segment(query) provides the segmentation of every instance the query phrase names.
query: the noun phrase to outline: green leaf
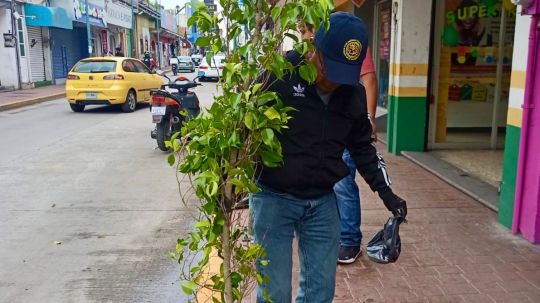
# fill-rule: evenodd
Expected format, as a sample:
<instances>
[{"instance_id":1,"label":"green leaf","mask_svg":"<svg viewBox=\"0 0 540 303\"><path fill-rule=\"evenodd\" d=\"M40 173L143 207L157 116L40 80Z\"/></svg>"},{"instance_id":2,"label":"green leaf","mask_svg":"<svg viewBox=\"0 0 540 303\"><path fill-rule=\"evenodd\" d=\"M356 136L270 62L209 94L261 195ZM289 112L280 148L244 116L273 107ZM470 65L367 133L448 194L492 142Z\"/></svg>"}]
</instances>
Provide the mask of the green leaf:
<instances>
[{"instance_id":1,"label":"green leaf","mask_svg":"<svg viewBox=\"0 0 540 303\"><path fill-rule=\"evenodd\" d=\"M263 266L267 266L269 263L269 261L267 260L260 260L260 264Z\"/></svg>"},{"instance_id":2,"label":"green leaf","mask_svg":"<svg viewBox=\"0 0 540 303\"><path fill-rule=\"evenodd\" d=\"M300 66L299 71L300 75L303 79L309 83L313 83L315 80L317 76L317 71L313 63L309 62L305 64Z\"/></svg>"},{"instance_id":3,"label":"green leaf","mask_svg":"<svg viewBox=\"0 0 540 303\"><path fill-rule=\"evenodd\" d=\"M268 127L261 132L262 138L264 143L269 146L272 147L274 143L274 131Z\"/></svg>"},{"instance_id":4,"label":"green leaf","mask_svg":"<svg viewBox=\"0 0 540 303\"><path fill-rule=\"evenodd\" d=\"M275 152L262 150L258 152L264 165L271 168L279 166L282 160L282 157Z\"/></svg>"},{"instance_id":5,"label":"green leaf","mask_svg":"<svg viewBox=\"0 0 540 303\"><path fill-rule=\"evenodd\" d=\"M257 97L257 105L261 106L271 101L278 99L278 95L274 92L272 92L268 91L263 93Z\"/></svg>"},{"instance_id":6,"label":"green leaf","mask_svg":"<svg viewBox=\"0 0 540 303\"><path fill-rule=\"evenodd\" d=\"M209 228L210 226L210 222L207 220L202 220L195 223L195 227L198 228Z\"/></svg>"},{"instance_id":7,"label":"green leaf","mask_svg":"<svg viewBox=\"0 0 540 303\"><path fill-rule=\"evenodd\" d=\"M201 47L207 47L210 43L210 38L208 37L201 36L199 37L198 37L195 43L197 45Z\"/></svg>"},{"instance_id":8,"label":"green leaf","mask_svg":"<svg viewBox=\"0 0 540 303\"><path fill-rule=\"evenodd\" d=\"M170 166L173 166L175 163L175 158L174 154L170 154L168 157L168 162Z\"/></svg>"},{"instance_id":9,"label":"green leaf","mask_svg":"<svg viewBox=\"0 0 540 303\"><path fill-rule=\"evenodd\" d=\"M247 112L244 119L244 123L248 129L253 130L257 129L256 128L256 117L254 113L252 112Z\"/></svg>"},{"instance_id":10,"label":"green leaf","mask_svg":"<svg viewBox=\"0 0 540 303\"><path fill-rule=\"evenodd\" d=\"M280 119L281 117L279 113L272 107L269 107L264 113L264 114L269 120Z\"/></svg>"},{"instance_id":11,"label":"green leaf","mask_svg":"<svg viewBox=\"0 0 540 303\"><path fill-rule=\"evenodd\" d=\"M241 275L237 272L232 272L230 275L232 285L234 288L238 287L240 283L243 279Z\"/></svg>"},{"instance_id":12,"label":"green leaf","mask_svg":"<svg viewBox=\"0 0 540 303\"><path fill-rule=\"evenodd\" d=\"M192 281L186 281L182 283L182 290L188 295L192 295L198 287L198 285Z\"/></svg>"},{"instance_id":13,"label":"green leaf","mask_svg":"<svg viewBox=\"0 0 540 303\"><path fill-rule=\"evenodd\" d=\"M273 8L271 12L271 16L273 20L276 20L281 12L281 7L277 6Z\"/></svg>"},{"instance_id":14,"label":"green leaf","mask_svg":"<svg viewBox=\"0 0 540 303\"><path fill-rule=\"evenodd\" d=\"M261 83L256 83L253 87L251 91L252 91L253 94L256 94L259 89L261 88L263 84Z\"/></svg>"}]
</instances>

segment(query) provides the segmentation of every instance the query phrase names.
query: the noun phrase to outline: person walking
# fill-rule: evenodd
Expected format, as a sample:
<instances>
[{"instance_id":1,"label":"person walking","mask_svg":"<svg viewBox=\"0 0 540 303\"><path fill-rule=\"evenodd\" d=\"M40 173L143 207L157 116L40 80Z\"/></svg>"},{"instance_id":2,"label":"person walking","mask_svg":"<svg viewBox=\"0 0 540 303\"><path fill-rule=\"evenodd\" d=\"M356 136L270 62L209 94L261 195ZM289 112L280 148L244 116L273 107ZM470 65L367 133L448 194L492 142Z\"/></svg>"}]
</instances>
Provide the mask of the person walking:
<instances>
[{"instance_id":1,"label":"person walking","mask_svg":"<svg viewBox=\"0 0 540 303\"><path fill-rule=\"evenodd\" d=\"M377 192L387 209L396 215L406 216L407 211L406 202L391 191L385 163L372 144L372 129L368 114L364 87L359 84L360 68L365 57L368 42L366 26L360 19L348 13L339 12L331 14L328 32L321 26L314 38L315 50L311 50L303 57L295 51L288 52L287 58L296 68L296 72L285 76L282 81L272 76L266 90L276 92L286 106L293 107L287 129L277 136L282 146L283 164L278 168L260 167L256 181L261 191L250 195L254 241L265 249L266 256L257 263L258 271L269 280L257 287L257 303L265 302L265 293L275 302L284 303L292 301L292 243L295 233L298 240L300 266L299 287L296 302L327 303L333 301L340 232L339 216L333 186L350 173L341 156L347 147L360 173L372 190ZM309 84L299 76L298 67L307 59L318 69L315 83Z\"/></svg>"},{"instance_id":2,"label":"person walking","mask_svg":"<svg viewBox=\"0 0 540 303\"><path fill-rule=\"evenodd\" d=\"M361 201L359 188L355 180L356 176L356 165L348 150L345 150L342 157L349 170L349 175L340 181L334 186L340 217L341 234L340 241L340 247L338 255L338 263L343 264L350 264L355 262L362 252L361 244L362 240L361 223ZM378 93L378 83L370 47L368 47L366 57L361 67L360 80L364 86L366 91L368 112L372 127L372 138L375 143L377 140L377 133L375 120L376 116ZM364 4L365 0L352 1L358 8Z\"/></svg>"},{"instance_id":3,"label":"person walking","mask_svg":"<svg viewBox=\"0 0 540 303\"><path fill-rule=\"evenodd\" d=\"M362 237L361 228L361 215L360 192L355 180L356 174L356 165L347 148L343 153L342 158L349 170L349 174L334 186L340 218L341 233L340 242L340 247L338 255L338 263L343 264L350 264L355 262L362 252L361 245ZM378 84L370 48L368 46L365 59L362 64L360 75L360 80L366 91L368 111L369 116L372 126L372 138L377 142L375 118L377 105L377 96ZM313 30L313 26L300 21L299 29L302 39L312 40L314 35ZM363 3L355 3L355 5L362 5Z\"/></svg>"}]
</instances>

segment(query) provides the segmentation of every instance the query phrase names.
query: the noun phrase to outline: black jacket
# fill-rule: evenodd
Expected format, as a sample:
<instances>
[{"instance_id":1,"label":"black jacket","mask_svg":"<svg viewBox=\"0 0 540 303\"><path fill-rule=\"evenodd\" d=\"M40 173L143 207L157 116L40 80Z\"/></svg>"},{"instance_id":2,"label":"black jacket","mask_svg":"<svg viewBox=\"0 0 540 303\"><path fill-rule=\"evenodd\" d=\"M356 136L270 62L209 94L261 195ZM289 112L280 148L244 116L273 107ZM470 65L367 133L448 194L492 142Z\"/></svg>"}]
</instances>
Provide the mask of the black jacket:
<instances>
[{"instance_id":1,"label":"black jacket","mask_svg":"<svg viewBox=\"0 0 540 303\"><path fill-rule=\"evenodd\" d=\"M360 173L372 190L377 191L390 185L390 181L386 171L384 162L372 144L372 128L368 116L365 91L363 86L343 86L334 92L327 106L321 100L314 85L310 85L300 77L298 71L292 75L286 75L283 81L275 81L267 90L277 92L286 106L294 107L298 111L291 111L288 126L278 137L282 147L284 165L276 168L262 167L258 182L271 188L302 198L315 198L332 192L334 185L348 174L348 168L342 160L342 155L345 148L349 149ZM297 52L289 52L288 58L296 67L302 59Z\"/></svg>"}]
</instances>

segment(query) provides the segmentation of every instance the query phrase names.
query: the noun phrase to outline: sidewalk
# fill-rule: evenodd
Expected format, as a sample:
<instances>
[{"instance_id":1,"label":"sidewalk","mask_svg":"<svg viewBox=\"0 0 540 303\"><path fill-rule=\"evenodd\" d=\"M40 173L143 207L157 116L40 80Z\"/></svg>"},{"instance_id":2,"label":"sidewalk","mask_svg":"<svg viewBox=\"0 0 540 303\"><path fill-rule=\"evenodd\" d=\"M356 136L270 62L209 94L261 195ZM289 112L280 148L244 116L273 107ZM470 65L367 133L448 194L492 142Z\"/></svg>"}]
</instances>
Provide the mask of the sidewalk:
<instances>
[{"instance_id":1,"label":"sidewalk","mask_svg":"<svg viewBox=\"0 0 540 303\"><path fill-rule=\"evenodd\" d=\"M519 236L512 235L510 231L498 224L495 213L405 158L383 153L392 178L394 191L408 201L408 224L403 224L401 229L402 253L397 263L386 265L370 262L365 255L352 265L338 266L335 303L370 302L540 302L540 246L531 244ZM357 175L357 182L361 185L363 246L381 229L389 214L377 196L371 192L361 177ZM295 274L300 270L296 262ZM379 149L383 151L383 146L379 143Z\"/></svg>"},{"instance_id":2,"label":"sidewalk","mask_svg":"<svg viewBox=\"0 0 540 303\"><path fill-rule=\"evenodd\" d=\"M52 85L38 88L22 90L17 90L9 92L4 92L0 93L0 111L17 108L42 102L65 97L65 84L59 85Z\"/></svg>"}]
</instances>

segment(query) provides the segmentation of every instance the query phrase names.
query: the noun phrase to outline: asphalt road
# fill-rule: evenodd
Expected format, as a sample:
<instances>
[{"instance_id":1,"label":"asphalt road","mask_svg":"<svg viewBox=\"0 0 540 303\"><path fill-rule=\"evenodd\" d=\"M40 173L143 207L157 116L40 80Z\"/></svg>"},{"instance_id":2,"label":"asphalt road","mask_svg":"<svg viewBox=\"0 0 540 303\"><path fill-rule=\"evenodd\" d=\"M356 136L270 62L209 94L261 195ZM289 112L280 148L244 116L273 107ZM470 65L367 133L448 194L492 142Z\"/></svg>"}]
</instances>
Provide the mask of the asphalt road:
<instances>
[{"instance_id":1,"label":"asphalt road","mask_svg":"<svg viewBox=\"0 0 540 303\"><path fill-rule=\"evenodd\" d=\"M153 126L148 108L142 105L135 113L124 114L117 107L90 107L82 113L72 113L65 98L40 104L0 113L0 302L188 302L182 293L178 279L180 267L166 256L174 248L176 238L188 232L192 226L194 210L181 204L174 169L167 164L166 154L156 149L156 142L149 137ZM204 83L203 87L197 88L202 104L209 106L216 87L215 83Z\"/></svg>"}]
</instances>

